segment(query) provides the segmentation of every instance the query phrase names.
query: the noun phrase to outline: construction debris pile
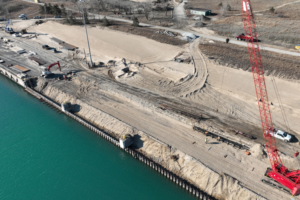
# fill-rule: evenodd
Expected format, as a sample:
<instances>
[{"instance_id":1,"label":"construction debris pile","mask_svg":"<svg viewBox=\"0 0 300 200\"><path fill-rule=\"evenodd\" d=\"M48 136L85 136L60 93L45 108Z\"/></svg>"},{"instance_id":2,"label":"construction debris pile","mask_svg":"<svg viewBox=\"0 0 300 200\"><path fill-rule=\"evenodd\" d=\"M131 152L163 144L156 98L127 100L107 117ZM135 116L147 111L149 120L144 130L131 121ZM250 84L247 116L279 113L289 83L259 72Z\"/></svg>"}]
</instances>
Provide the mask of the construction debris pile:
<instances>
[{"instance_id":1,"label":"construction debris pile","mask_svg":"<svg viewBox=\"0 0 300 200\"><path fill-rule=\"evenodd\" d=\"M187 52L180 52L174 59L175 62L184 63L185 63L189 64L191 61L191 57L189 53Z\"/></svg>"},{"instance_id":2,"label":"construction debris pile","mask_svg":"<svg viewBox=\"0 0 300 200\"><path fill-rule=\"evenodd\" d=\"M173 32L165 30L164 31L160 30L158 31L156 31L155 34L168 35L166 36L175 37L178 35Z\"/></svg>"}]
</instances>

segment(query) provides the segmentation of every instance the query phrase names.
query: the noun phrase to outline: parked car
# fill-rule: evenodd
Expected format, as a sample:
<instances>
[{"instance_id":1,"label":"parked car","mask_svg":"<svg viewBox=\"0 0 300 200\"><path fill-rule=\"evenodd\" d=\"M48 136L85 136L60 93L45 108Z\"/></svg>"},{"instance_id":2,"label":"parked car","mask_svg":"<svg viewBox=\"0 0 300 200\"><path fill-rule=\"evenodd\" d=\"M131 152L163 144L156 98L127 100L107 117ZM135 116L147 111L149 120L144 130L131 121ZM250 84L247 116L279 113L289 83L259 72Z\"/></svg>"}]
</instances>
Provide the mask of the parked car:
<instances>
[{"instance_id":1,"label":"parked car","mask_svg":"<svg viewBox=\"0 0 300 200\"><path fill-rule=\"evenodd\" d=\"M21 18L25 17L25 14L22 14L18 17Z\"/></svg>"},{"instance_id":2,"label":"parked car","mask_svg":"<svg viewBox=\"0 0 300 200\"><path fill-rule=\"evenodd\" d=\"M36 55L38 54L32 51L29 51L28 56L31 56Z\"/></svg>"},{"instance_id":3,"label":"parked car","mask_svg":"<svg viewBox=\"0 0 300 200\"><path fill-rule=\"evenodd\" d=\"M20 19L24 20L27 20L27 17L23 17Z\"/></svg>"},{"instance_id":4,"label":"parked car","mask_svg":"<svg viewBox=\"0 0 300 200\"><path fill-rule=\"evenodd\" d=\"M59 15L57 15L53 18L61 18L61 16Z\"/></svg>"},{"instance_id":5,"label":"parked car","mask_svg":"<svg viewBox=\"0 0 300 200\"><path fill-rule=\"evenodd\" d=\"M295 47L296 50L300 50L300 44L297 44Z\"/></svg>"},{"instance_id":6,"label":"parked car","mask_svg":"<svg viewBox=\"0 0 300 200\"><path fill-rule=\"evenodd\" d=\"M241 34L237 36L236 35L236 40L249 41L250 41L251 37L247 36L243 33ZM258 40L254 39L255 42Z\"/></svg>"},{"instance_id":7,"label":"parked car","mask_svg":"<svg viewBox=\"0 0 300 200\"><path fill-rule=\"evenodd\" d=\"M34 19L41 19L41 16L36 16L34 17L32 18Z\"/></svg>"},{"instance_id":8,"label":"parked car","mask_svg":"<svg viewBox=\"0 0 300 200\"><path fill-rule=\"evenodd\" d=\"M48 50L51 48L47 45L43 45L42 48Z\"/></svg>"},{"instance_id":9,"label":"parked car","mask_svg":"<svg viewBox=\"0 0 300 200\"><path fill-rule=\"evenodd\" d=\"M4 18L0 18L0 21L6 21L6 19Z\"/></svg>"}]
</instances>

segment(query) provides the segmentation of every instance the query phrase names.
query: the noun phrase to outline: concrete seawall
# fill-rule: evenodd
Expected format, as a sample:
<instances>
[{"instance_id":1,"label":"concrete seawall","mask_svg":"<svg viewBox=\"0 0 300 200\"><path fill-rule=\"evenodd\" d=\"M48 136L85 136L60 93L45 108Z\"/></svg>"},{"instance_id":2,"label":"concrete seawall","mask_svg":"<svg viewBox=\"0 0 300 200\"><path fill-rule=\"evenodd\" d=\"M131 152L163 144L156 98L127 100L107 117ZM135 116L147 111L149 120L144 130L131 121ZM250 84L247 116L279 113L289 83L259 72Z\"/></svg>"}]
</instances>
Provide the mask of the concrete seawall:
<instances>
[{"instance_id":1,"label":"concrete seawall","mask_svg":"<svg viewBox=\"0 0 300 200\"><path fill-rule=\"evenodd\" d=\"M0 65L0 73L17 83L23 87L26 87L26 85L24 81L16 75L15 74L17 73L15 73L10 69L6 67L4 67Z\"/></svg>"}]
</instances>

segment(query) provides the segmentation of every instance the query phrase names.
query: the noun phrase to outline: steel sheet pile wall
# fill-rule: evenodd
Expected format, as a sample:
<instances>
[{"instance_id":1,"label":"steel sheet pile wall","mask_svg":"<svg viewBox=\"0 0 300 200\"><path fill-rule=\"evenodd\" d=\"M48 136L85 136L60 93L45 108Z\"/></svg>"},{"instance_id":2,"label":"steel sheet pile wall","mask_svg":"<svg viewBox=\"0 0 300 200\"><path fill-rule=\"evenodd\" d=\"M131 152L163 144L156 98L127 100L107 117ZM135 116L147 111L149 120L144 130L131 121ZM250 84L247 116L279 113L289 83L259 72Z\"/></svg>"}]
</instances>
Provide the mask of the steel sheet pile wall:
<instances>
[{"instance_id":1,"label":"steel sheet pile wall","mask_svg":"<svg viewBox=\"0 0 300 200\"><path fill-rule=\"evenodd\" d=\"M124 151L131 155L133 157L139 160L147 165L156 171L172 181L181 187L194 195L200 199L205 200L211 200L215 199L202 191L198 188L187 181L181 178L175 174L171 172L152 160L141 153L130 148L125 148ZM77 121L104 138L112 143L117 146L120 147L119 142L117 139L102 131L81 118L67 111L66 110L65 114ZM44 101L53 106L53 107L57 109L62 110L60 105L41 94L28 87L26 87L25 91L26 91L41 101Z\"/></svg>"}]
</instances>

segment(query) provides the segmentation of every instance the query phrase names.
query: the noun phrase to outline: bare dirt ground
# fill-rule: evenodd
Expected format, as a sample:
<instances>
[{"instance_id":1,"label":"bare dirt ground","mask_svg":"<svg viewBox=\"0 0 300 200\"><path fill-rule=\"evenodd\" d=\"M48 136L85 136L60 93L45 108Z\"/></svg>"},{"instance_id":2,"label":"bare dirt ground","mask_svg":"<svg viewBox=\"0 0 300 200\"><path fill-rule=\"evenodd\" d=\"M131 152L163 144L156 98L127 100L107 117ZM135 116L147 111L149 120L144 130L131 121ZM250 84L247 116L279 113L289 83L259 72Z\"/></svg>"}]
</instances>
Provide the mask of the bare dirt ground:
<instances>
[{"instance_id":1,"label":"bare dirt ground","mask_svg":"<svg viewBox=\"0 0 300 200\"><path fill-rule=\"evenodd\" d=\"M180 63L170 62L179 52L183 51L186 47L175 46L164 44L142 37L115 31L108 29L104 29L100 27L89 28L89 36L91 47L91 51L95 61L107 62L108 60L125 58L127 60L131 60L135 62L146 63L151 70L160 70L162 74L174 74L174 76L170 76L171 79L179 79L188 75L187 72L194 67L191 65L182 65L188 68L182 68ZM46 24L34 27L31 31L36 32L47 33L51 37L56 37L69 43L78 46L82 51L83 47L87 52L87 43L86 43L84 27L72 26L68 26L53 22L48 22ZM69 37L72 33L76 33L77 37ZM175 72L179 70L179 74ZM66 30L65 27L69 27Z\"/></svg>"},{"instance_id":2,"label":"bare dirt ground","mask_svg":"<svg viewBox=\"0 0 300 200\"><path fill-rule=\"evenodd\" d=\"M200 121L200 125L212 130L229 134L231 127L261 137L250 144L263 143L263 139L260 130L260 122L252 80L252 76L250 72L216 63L207 53L215 52L206 48L205 55L198 47L199 39L187 45L181 47L164 44L142 37L95 27L90 27L89 32L92 54L97 61L106 63L112 59L116 61L115 65L100 67L93 69L78 67L81 71L69 81L54 81L41 91L60 103L64 101L70 101L74 104L79 106L78 114L99 126L104 126L119 134L145 132L147 136L140 134L143 145L140 149L154 156L167 166L176 170L180 169L180 173L201 188L219 198L232 199L239 195L240 199L260 199L261 197L241 188L234 179L222 178L222 173L228 174L241 182L240 184L269 199L284 199L290 196L261 183L260 179L269 163L263 156L261 150L252 149L254 156L246 156L244 151L240 151L211 139L208 144L204 144L205 135L191 130L195 122L188 119L180 119L175 115L169 114L157 108L160 103L168 103L183 109L190 109L192 113L204 115L206 120ZM42 44L50 42L50 37L56 37L78 47L87 49L83 27L68 26L53 22L48 22L38 26L31 26L28 31L42 33L37 39L31 40ZM300 131L299 122L299 83L295 81L283 80L280 76L275 78L293 133L297 138ZM284 161L289 166L298 167L298 158L289 158L300 147L295 143L288 144L278 141L278 148L288 154ZM182 51L189 53L193 58L191 64L177 63L171 60ZM275 123L279 128L283 127L278 106L275 102L271 108ZM149 136L154 137L170 145L173 149L167 150L165 146L157 146ZM175 149L181 150L180 159L177 164L172 163L168 156L177 153ZM276 102L274 94L270 88L270 80L267 76L267 84L271 101ZM185 161L194 159L184 154L191 156L202 163L196 165ZM114 76L114 80L108 76L109 69ZM235 187L241 193L237 194L233 191ZM79 64L79 60L69 61ZM221 63L223 57L219 54ZM22 23L14 27L23 26Z\"/></svg>"},{"instance_id":3,"label":"bare dirt ground","mask_svg":"<svg viewBox=\"0 0 300 200\"><path fill-rule=\"evenodd\" d=\"M220 42L209 43L208 41L204 42L204 40L199 47L202 51L205 54L211 59L209 60L214 60L218 63L223 65L230 66L236 69L241 69L245 71L251 72L251 67L249 61L249 56L247 47L243 47L231 44L227 44ZM265 75L270 76L274 76L283 79L293 80L296 81L300 79L300 57L277 55L279 54L268 52L269 51L264 51L262 46L261 51L262 60L264 67ZM230 51L227 50L230 49Z\"/></svg>"},{"instance_id":4,"label":"bare dirt ground","mask_svg":"<svg viewBox=\"0 0 300 200\"><path fill-rule=\"evenodd\" d=\"M273 1L251 1L253 11L255 15L258 35L259 39L261 39L263 43L276 45L285 47L292 48L298 43L298 36L299 29L297 25L297 19L299 19L299 14L298 10L300 5L299 1L295 0ZM242 8L241 1L231 1L223 2L223 6L227 6L227 2L231 7L231 11L228 11L222 14L222 7L219 6L220 2L212 1L201 1L189 0L185 8L197 7L211 9L214 14L208 17L210 20L205 21L207 28L211 29L217 34L234 38L238 35L244 32L244 29L241 16ZM268 10L272 7L276 8L274 14Z\"/></svg>"},{"instance_id":5,"label":"bare dirt ground","mask_svg":"<svg viewBox=\"0 0 300 200\"><path fill-rule=\"evenodd\" d=\"M180 33L174 33L179 36L177 37L172 37L165 35L155 33L159 30L153 30L152 28L142 27L134 27L127 23L114 21L111 21L112 25L108 26L107 28L118 31L120 31L132 34L137 35L143 36L156 41L163 43L175 45L183 45L188 43L189 42L180 39L181 35ZM160 30L163 32L164 30L165 29Z\"/></svg>"}]
</instances>

